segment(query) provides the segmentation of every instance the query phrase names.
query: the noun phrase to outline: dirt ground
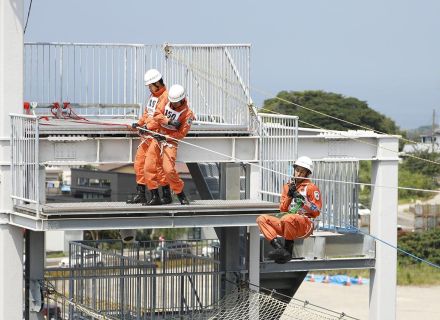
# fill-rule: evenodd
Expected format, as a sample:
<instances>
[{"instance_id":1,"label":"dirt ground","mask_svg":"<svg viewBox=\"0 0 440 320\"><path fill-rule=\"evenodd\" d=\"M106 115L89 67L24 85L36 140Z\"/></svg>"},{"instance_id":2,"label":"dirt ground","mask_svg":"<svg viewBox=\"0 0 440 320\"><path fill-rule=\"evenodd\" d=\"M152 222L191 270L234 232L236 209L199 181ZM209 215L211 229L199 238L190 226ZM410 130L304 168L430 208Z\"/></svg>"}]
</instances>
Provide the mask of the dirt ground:
<instances>
[{"instance_id":1,"label":"dirt ground","mask_svg":"<svg viewBox=\"0 0 440 320\"><path fill-rule=\"evenodd\" d=\"M353 285L348 287L334 284L329 284L304 282L296 293L295 298L302 300L307 300L311 303L339 312L343 312L347 315L361 319L368 319L368 301L369 285ZM440 319L440 286L425 287L409 286L398 286L397 291L397 320L405 320L422 319L426 320L435 319Z\"/></svg>"}]
</instances>

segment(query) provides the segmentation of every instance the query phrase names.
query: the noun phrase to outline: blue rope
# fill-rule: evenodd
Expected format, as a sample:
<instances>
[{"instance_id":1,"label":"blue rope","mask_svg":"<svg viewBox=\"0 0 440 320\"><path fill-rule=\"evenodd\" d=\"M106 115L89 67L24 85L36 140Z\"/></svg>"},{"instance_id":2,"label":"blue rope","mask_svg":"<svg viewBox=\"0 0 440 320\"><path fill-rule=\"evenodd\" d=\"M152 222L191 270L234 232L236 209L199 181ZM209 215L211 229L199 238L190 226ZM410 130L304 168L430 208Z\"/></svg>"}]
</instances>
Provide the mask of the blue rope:
<instances>
[{"instance_id":1,"label":"blue rope","mask_svg":"<svg viewBox=\"0 0 440 320\"><path fill-rule=\"evenodd\" d=\"M416 256L404 250L385 241L375 236L368 233L364 232L357 228L353 226L350 226L349 229L354 229L356 232L369 236L378 241L393 248L402 253L413 258L414 259L427 264L438 269L440 269L440 265L438 265L429 261Z\"/></svg>"}]
</instances>

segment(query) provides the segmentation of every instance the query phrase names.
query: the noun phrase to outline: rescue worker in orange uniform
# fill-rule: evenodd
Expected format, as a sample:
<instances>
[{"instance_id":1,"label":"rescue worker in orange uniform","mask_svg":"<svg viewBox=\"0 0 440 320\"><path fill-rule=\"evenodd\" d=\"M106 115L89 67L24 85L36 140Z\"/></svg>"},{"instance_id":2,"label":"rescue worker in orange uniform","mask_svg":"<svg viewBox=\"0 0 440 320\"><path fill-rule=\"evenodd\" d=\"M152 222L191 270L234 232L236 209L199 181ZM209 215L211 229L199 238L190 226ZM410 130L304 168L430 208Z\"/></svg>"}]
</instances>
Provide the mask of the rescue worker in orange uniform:
<instances>
[{"instance_id":1,"label":"rescue worker in orange uniform","mask_svg":"<svg viewBox=\"0 0 440 320\"><path fill-rule=\"evenodd\" d=\"M260 230L275 249L269 252L269 258L280 264L288 262L292 257L293 244L295 239L302 239L308 237L313 233L314 225L313 220L320 215L322 204L320 189L307 178L313 173L313 162L309 157L303 156L297 159L294 163L294 176L291 182L284 184L279 208L281 213L277 216L269 215L262 215L257 218L257 222ZM285 242L283 246L277 236L284 237Z\"/></svg>"},{"instance_id":2,"label":"rescue worker in orange uniform","mask_svg":"<svg viewBox=\"0 0 440 320\"><path fill-rule=\"evenodd\" d=\"M159 124L158 134L152 135L155 139L151 141L147 153L145 172L147 185L152 194L152 198L147 205L156 205L167 204L172 202L169 186L177 196L181 204L185 205L190 204L183 191L184 183L180 178L175 168L175 163L177 155L178 141L184 138L190 129L194 116L187 102L185 90L182 86L176 84L171 87L168 93L168 103L157 108L153 119ZM160 185L164 195L169 194L169 198L160 199L158 189ZM163 175L158 173L158 168L163 170Z\"/></svg>"},{"instance_id":3,"label":"rescue worker in orange uniform","mask_svg":"<svg viewBox=\"0 0 440 320\"><path fill-rule=\"evenodd\" d=\"M143 114L138 121L132 124L132 129L143 128L153 131L158 131L158 126L153 117L157 108L162 108L168 101L168 92L163 80L162 74L156 69L149 69L144 76L144 83L149 89L151 93ZM134 168L136 176L137 188L137 192L132 200L127 201L127 203L147 203L146 192L145 167L145 161L147 154L148 147L153 139L151 135L144 130L140 129L139 132L141 135L141 142L137 150L134 163Z\"/></svg>"}]
</instances>

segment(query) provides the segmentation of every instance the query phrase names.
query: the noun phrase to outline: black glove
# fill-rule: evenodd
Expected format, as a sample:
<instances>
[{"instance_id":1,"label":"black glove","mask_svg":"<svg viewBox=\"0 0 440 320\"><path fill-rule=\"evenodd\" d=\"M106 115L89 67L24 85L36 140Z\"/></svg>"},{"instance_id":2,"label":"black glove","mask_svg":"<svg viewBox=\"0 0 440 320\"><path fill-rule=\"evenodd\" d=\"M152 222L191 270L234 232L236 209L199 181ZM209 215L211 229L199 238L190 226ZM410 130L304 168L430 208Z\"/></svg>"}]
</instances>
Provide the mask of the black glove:
<instances>
[{"instance_id":1,"label":"black glove","mask_svg":"<svg viewBox=\"0 0 440 320\"><path fill-rule=\"evenodd\" d=\"M288 193L287 192L288 197L295 199L300 198L300 199L304 199L304 197L297 191L295 183L294 184L293 182L289 184L289 188Z\"/></svg>"},{"instance_id":2,"label":"black glove","mask_svg":"<svg viewBox=\"0 0 440 320\"><path fill-rule=\"evenodd\" d=\"M157 134L153 134L152 137L156 139L158 142L163 141L167 140L165 139L167 138L163 135Z\"/></svg>"},{"instance_id":3,"label":"black glove","mask_svg":"<svg viewBox=\"0 0 440 320\"><path fill-rule=\"evenodd\" d=\"M168 125L174 126L177 129L179 129L180 125L181 127L181 122L180 122L177 120L169 120Z\"/></svg>"},{"instance_id":4,"label":"black glove","mask_svg":"<svg viewBox=\"0 0 440 320\"><path fill-rule=\"evenodd\" d=\"M132 123L131 127L134 129L135 129L139 126L137 122L133 123Z\"/></svg>"}]
</instances>

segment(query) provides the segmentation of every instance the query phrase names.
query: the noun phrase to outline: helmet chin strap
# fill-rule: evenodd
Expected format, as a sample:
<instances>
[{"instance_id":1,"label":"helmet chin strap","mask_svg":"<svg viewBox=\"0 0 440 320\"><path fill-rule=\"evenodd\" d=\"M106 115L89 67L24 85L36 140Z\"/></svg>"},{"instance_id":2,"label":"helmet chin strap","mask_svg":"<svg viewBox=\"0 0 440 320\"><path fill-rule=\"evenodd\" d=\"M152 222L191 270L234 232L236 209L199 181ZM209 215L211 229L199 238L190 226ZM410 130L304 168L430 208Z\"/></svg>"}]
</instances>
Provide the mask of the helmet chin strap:
<instances>
[{"instance_id":1,"label":"helmet chin strap","mask_svg":"<svg viewBox=\"0 0 440 320\"><path fill-rule=\"evenodd\" d=\"M302 181L307 179L309 175L307 174L308 175L301 177L303 176L297 176L299 177L294 176L292 180L294 181L295 185L296 185L302 182Z\"/></svg>"}]
</instances>

